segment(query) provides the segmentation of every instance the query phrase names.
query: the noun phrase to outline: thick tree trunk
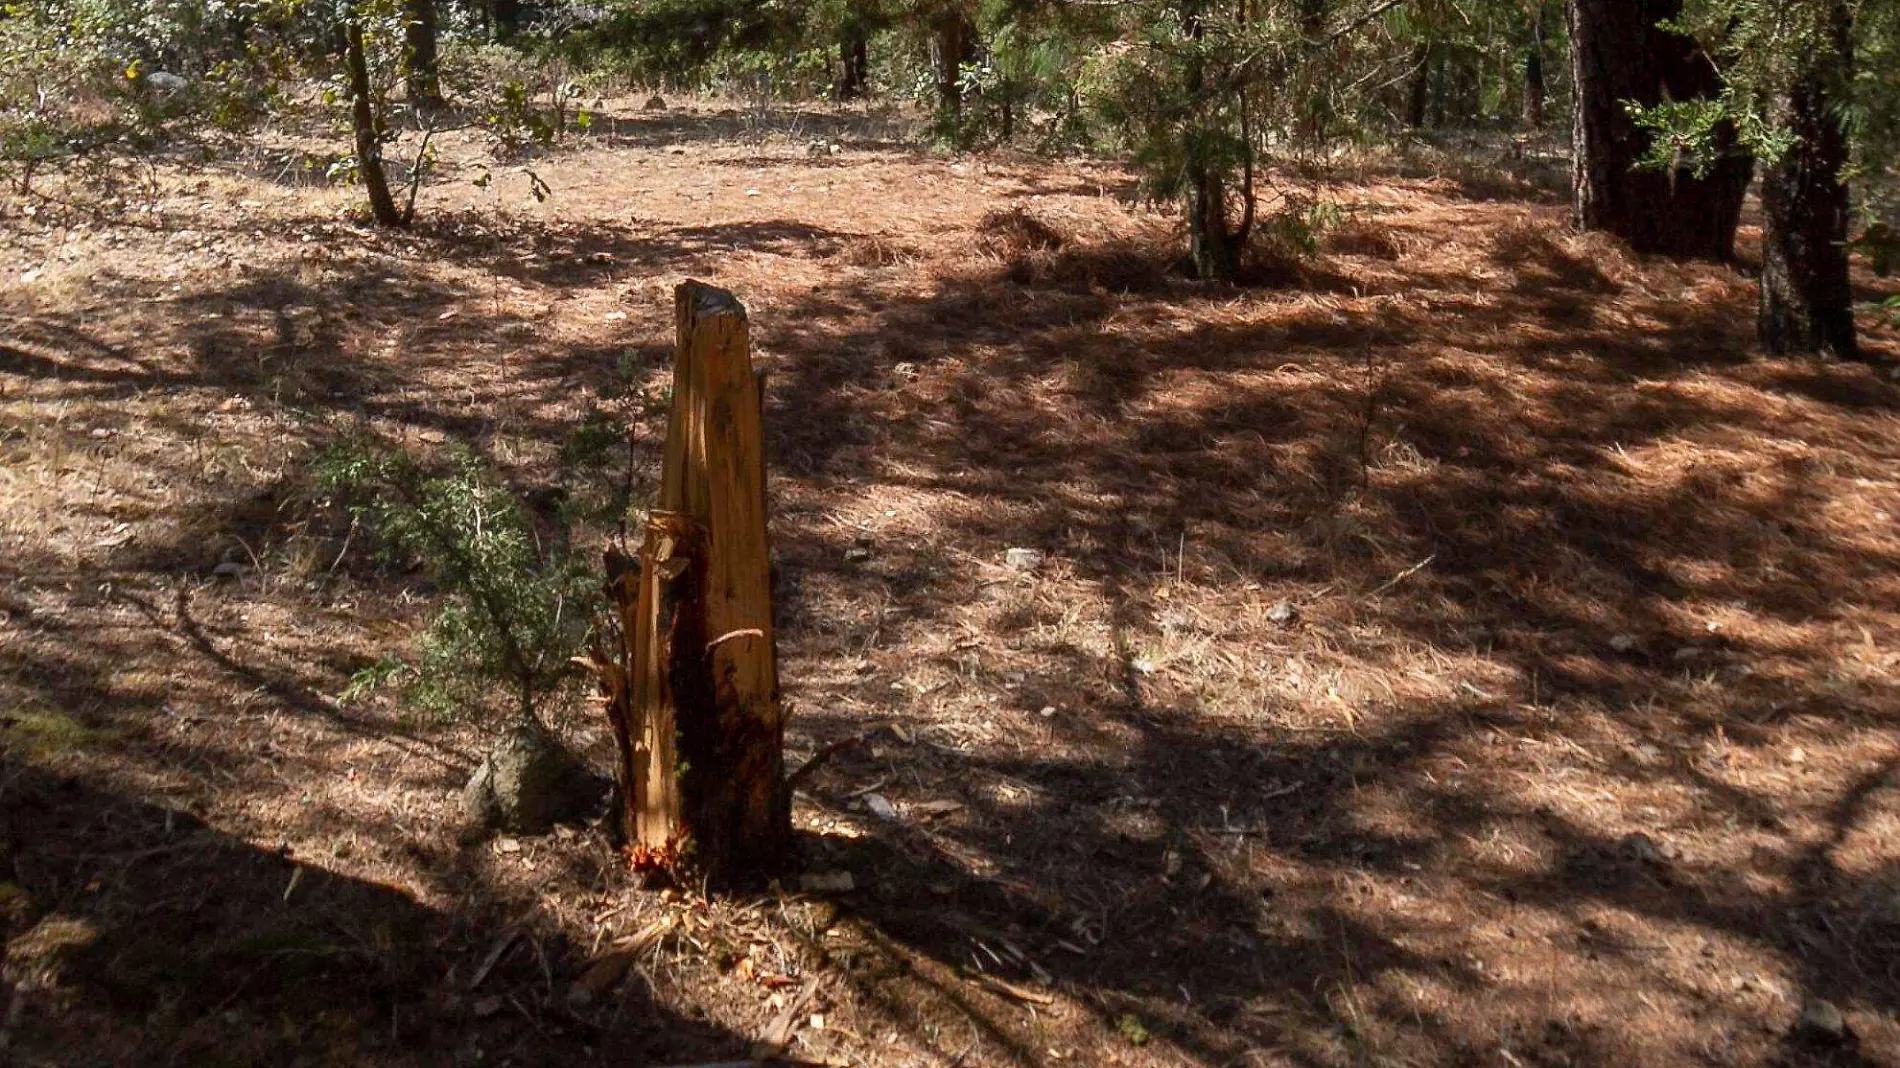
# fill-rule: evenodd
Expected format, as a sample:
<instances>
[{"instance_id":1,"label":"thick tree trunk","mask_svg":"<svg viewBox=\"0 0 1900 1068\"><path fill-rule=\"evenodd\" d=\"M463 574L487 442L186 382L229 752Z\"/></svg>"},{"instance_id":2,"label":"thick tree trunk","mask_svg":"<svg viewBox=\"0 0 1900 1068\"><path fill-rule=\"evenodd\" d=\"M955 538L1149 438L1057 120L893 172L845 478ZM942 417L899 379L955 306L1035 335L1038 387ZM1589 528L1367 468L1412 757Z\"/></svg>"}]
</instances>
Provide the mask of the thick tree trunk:
<instances>
[{"instance_id":1,"label":"thick tree trunk","mask_svg":"<svg viewBox=\"0 0 1900 1068\"><path fill-rule=\"evenodd\" d=\"M434 0L405 0L405 74L409 99L414 106L425 108L436 108L442 104L438 56L438 28Z\"/></svg>"},{"instance_id":2,"label":"thick tree trunk","mask_svg":"<svg viewBox=\"0 0 1900 1068\"><path fill-rule=\"evenodd\" d=\"M1851 359L1858 354L1847 246L1851 197L1842 175L1849 159L1848 137L1838 112L1852 81L1851 13L1845 0L1828 0L1827 39L1802 56L1803 66L1780 109L1782 124L1800 139L1784 159L1766 169L1762 192L1764 261L1761 282L1759 333L1764 348L1775 354L1828 354Z\"/></svg>"},{"instance_id":3,"label":"thick tree trunk","mask_svg":"<svg viewBox=\"0 0 1900 1068\"><path fill-rule=\"evenodd\" d=\"M623 816L637 866L700 874L715 886L752 883L781 869L791 850L790 812L783 767L783 710L778 698L765 494L761 391L750 361L745 310L728 292L690 281L676 290L679 337L660 497L648 527L639 576L615 580L627 645L620 667L600 667L620 753Z\"/></svg>"},{"instance_id":4,"label":"thick tree trunk","mask_svg":"<svg viewBox=\"0 0 1900 1068\"><path fill-rule=\"evenodd\" d=\"M1754 163L1727 123L1716 132L1716 163L1701 177L1688 161L1669 170L1635 169L1652 143L1627 112L1627 101L1644 105L1711 97L1721 91L1719 74L1694 41L1659 29L1658 22L1679 16L1683 0L1568 0L1575 102L1573 132L1573 214L1579 229L1613 232L1639 252L1720 260L1732 258L1735 232Z\"/></svg>"},{"instance_id":5,"label":"thick tree trunk","mask_svg":"<svg viewBox=\"0 0 1900 1068\"><path fill-rule=\"evenodd\" d=\"M860 99L864 94L868 83L868 39L863 27L853 22L844 31L840 46L841 71L837 91L838 98L842 100Z\"/></svg>"},{"instance_id":6,"label":"thick tree trunk","mask_svg":"<svg viewBox=\"0 0 1900 1068\"><path fill-rule=\"evenodd\" d=\"M407 226L408 219L395 205L383 166L381 147L381 131L375 117L362 25L352 9L346 12L346 59L352 99L352 118L359 175L365 187L375 221L386 228Z\"/></svg>"}]
</instances>

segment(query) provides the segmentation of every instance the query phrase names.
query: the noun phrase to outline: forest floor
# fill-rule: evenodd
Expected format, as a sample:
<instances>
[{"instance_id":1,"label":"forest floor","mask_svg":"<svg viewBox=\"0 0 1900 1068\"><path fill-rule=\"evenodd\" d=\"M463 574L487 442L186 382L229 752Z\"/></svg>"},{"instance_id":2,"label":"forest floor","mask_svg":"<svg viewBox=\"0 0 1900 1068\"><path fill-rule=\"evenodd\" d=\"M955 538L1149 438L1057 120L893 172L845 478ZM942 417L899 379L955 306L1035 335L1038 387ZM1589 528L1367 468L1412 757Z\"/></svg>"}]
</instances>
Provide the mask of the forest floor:
<instances>
[{"instance_id":1,"label":"forest floor","mask_svg":"<svg viewBox=\"0 0 1900 1068\"><path fill-rule=\"evenodd\" d=\"M692 106L617 115L531 164L552 195L535 201L523 173L451 138L412 233L376 233L356 222L357 193L301 181L297 141L253 140L207 163L157 162L111 214L41 200L0 202L0 923L8 934L0 1038L20 1065L662 1065L743 1057L776 1028L796 1060L868 1066L1900 1065L1900 391L1883 366L1759 358L1752 350L1751 233L1739 267L1647 261L1568 229L1549 163L1432 150L1273 174L1274 192L1336 205L1319 257L1247 289L1202 288L1167 272L1176 222L1135 202L1129 176L1107 165L921 152L889 120ZM379 568L309 475L325 443L366 428L423 449L464 442L540 501L560 496L562 444L601 414L629 425L640 478L656 471L676 283L691 276L731 288L747 304L767 390L790 760L863 734L805 784L796 812L806 872L851 875L851 890L716 898L638 889L596 826L525 839L467 835L457 793L491 736L476 722L420 722L382 696L340 701L352 673L405 645L429 607L416 576ZM564 735L606 767L605 725L579 701L559 717ZM1900 332L1866 317L1873 355L1900 362ZM1009 548L1046 553L1040 567L1008 567Z\"/></svg>"}]
</instances>

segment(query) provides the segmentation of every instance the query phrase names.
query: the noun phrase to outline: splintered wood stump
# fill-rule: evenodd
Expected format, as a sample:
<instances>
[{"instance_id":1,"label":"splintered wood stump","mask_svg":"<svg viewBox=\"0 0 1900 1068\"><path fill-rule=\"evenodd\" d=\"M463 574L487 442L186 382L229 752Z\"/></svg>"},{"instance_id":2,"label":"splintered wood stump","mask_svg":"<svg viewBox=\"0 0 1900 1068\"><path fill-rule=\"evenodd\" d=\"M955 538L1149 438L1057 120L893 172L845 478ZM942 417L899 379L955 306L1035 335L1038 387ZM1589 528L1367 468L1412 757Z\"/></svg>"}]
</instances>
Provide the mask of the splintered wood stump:
<instances>
[{"instance_id":1,"label":"splintered wood stump","mask_svg":"<svg viewBox=\"0 0 1900 1068\"><path fill-rule=\"evenodd\" d=\"M765 496L761 388L750 362L746 312L730 292L690 281L676 289L678 335L673 394L660 494L646 531L638 570L614 581L626 640L622 671L606 673L609 712L620 745L623 816L637 866L664 869L690 868L717 886L746 882L778 869L788 856L792 829L783 766L783 712L778 699Z\"/></svg>"}]
</instances>

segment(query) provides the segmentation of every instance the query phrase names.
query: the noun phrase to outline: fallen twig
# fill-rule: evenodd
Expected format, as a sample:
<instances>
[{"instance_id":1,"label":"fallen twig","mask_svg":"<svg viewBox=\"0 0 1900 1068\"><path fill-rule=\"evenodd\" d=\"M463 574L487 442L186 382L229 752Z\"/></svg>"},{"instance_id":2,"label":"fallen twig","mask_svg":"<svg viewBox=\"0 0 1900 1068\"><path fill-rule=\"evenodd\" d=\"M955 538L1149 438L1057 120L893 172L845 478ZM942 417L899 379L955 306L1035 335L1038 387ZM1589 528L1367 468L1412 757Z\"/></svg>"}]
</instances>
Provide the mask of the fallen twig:
<instances>
[{"instance_id":1,"label":"fallen twig","mask_svg":"<svg viewBox=\"0 0 1900 1068\"><path fill-rule=\"evenodd\" d=\"M520 927L518 923L508 925L470 979L467 988L472 991L482 983L504 954L512 945L520 932Z\"/></svg>"},{"instance_id":2,"label":"fallen twig","mask_svg":"<svg viewBox=\"0 0 1900 1068\"><path fill-rule=\"evenodd\" d=\"M789 792L807 778L833 756L846 749L866 744L868 736L860 734L825 745L818 750L785 779L785 789Z\"/></svg>"},{"instance_id":3,"label":"fallen twig","mask_svg":"<svg viewBox=\"0 0 1900 1068\"><path fill-rule=\"evenodd\" d=\"M984 975L979 977L982 984L998 992L1027 1003L1046 1006L1054 1003L1055 998L1051 995L1015 984L991 975Z\"/></svg>"}]
</instances>

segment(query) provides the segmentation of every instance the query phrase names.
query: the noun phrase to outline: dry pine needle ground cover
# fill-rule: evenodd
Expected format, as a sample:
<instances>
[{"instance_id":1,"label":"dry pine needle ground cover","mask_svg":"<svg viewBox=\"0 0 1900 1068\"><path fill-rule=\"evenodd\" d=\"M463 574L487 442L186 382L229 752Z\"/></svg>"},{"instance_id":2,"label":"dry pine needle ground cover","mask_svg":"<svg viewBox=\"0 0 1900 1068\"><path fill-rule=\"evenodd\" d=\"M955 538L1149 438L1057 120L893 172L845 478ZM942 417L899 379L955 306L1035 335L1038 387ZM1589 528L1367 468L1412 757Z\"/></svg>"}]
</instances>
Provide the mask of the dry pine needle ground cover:
<instances>
[{"instance_id":1,"label":"dry pine needle ground cover","mask_svg":"<svg viewBox=\"0 0 1900 1068\"><path fill-rule=\"evenodd\" d=\"M1201 290L1164 270L1172 222L1130 202L1127 176L1099 165L927 156L859 116L780 116L776 126L710 106L618 118L533 164L554 195L536 204L513 169L475 189L476 147L451 143L413 234L374 234L352 221L354 193L306 185L269 140L209 165L162 164L119 215L7 202L0 283L0 919L7 933L4 1037L17 1064L663 1064L745 1057L762 1041L806 1062L863 1065L1900 1065L1900 417L1880 369L1750 356L1753 284L1734 268L1644 261L1566 229L1559 200L1496 170L1422 158L1276 178L1278 190L1328 196L1346 212L1320 259L1263 288ZM350 426L425 447L465 442L543 502L560 495L559 446L595 411L631 426L640 475L654 471L675 282L692 275L733 288L750 307L768 394L792 757L862 734L803 786L797 814L808 871L851 874L851 889L713 900L634 889L597 828L485 841L463 835L455 795L486 739L479 727L416 722L383 698L338 701L351 672L405 645L429 602L414 576L378 568L310 486L310 457ZM579 707L562 728L604 764L606 732ZM1869 346L1900 359L1900 335L1878 328ZM1037 568L1008 567L1009 548L1045 553Z\"/></svg>"}]
</instances>

